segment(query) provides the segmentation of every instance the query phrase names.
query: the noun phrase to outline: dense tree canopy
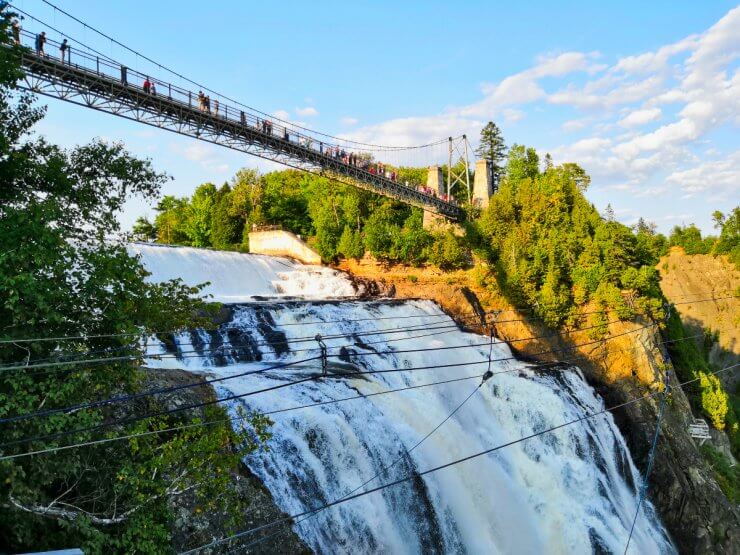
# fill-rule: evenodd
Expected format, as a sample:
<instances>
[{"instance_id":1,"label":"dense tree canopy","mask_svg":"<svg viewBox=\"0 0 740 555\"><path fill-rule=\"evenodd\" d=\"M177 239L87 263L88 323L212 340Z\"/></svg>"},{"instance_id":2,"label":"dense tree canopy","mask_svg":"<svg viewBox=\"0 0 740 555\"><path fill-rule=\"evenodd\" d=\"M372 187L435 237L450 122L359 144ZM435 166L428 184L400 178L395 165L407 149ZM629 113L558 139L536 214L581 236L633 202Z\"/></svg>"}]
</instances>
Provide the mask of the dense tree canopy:
<instances>
[{"instance_id":1,"label":"dense tree canopy","mask_svg":"<svg viewBox=\"0 0 740 555\"><path fill-rule=\"evenodd\" d=\"M547 168L541 173L536 150L514 144L510 150L506 173L500 189L479 221L480 249L494 263L503 289L517 305L533 306L538 314L550 325L559 325L575 312L576 307L591 301L616 310L626 318L636 310L657 307L657 274L653 267L661 244L643 237L638 246L638 239L631 229L615 221L604 220L583 195L590 181L584 170L573 163Z\"/></svg>"},{"instance_id":2,"label":"dense tree canopy","mask_svg":"<svg viewBox=\"0 0 740 555\"><path fill-rule=\"evenodd\" d=\"M215 424L208 429L196 426L180 431L27 456L27 451L41 451L70 444L224 418L224 412L214 408L117 424L116 420L137 410L144 415L159 408L152 398L133 408L130 403L68 411L46 416L28 416L41 409L61 409L90 401L142 390L140 334L209 323L194 314L208 312L195 290L177 281L156 284L145 281L148 274L122 243L109 239L119 231L117 216L126 200L132 196L155 199L166 176L154 171L149 161L133 158L121 145L96 142L66 151L30 134L44 113L33 105L33 97L13 88L19 73L15 49L0 46L0 284L0 365L18 365L0 373L0 417L22 417L22 421L0 423L3 456L21 455L0 462L0 552L14 552L80 546L87 552L165 553L171 550L170 530L173 519L168 499L192 489L205 508L232 513L239 510L225 471L236 468L243 454L257 447L256 438L265 438L266 420L253 417L244 432L235 433L229 425ZM189 227L168 226L162 219L157 223L160 237L185 237ZM0 41L8 44L8 15L0 15ZM35 369L27 366L40 360L59 365ZM113 357L95 365L72 360ZM153 231L142 224L139 231L150 237ZM42 340L69 336L71 340ZM83 429L104 425L99 431ZM166 199L174 207L177 199Z\"/></svg>"}]
</instances>

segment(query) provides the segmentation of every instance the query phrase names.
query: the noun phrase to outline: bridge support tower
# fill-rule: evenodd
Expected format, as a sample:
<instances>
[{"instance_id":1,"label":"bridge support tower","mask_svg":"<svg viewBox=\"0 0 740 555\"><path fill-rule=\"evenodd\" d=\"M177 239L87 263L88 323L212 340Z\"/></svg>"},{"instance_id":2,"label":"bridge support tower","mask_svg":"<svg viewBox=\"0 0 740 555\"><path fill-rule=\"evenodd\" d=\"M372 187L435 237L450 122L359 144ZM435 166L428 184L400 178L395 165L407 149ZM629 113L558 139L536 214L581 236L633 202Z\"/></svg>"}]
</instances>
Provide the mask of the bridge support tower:
<instances>
[{"instance_id":1,"label":"bridge support tower","mask_svg":"<svg viewBox=\"0 0 740 555\"><path fill-rule=\"evenodd\" d=\"M490 165L488 160L483 159L476 161L473 190L473 204L484 209L488 206L489 200L493 193L493 186L490 169Z\"/></svg>"}]
</instances>

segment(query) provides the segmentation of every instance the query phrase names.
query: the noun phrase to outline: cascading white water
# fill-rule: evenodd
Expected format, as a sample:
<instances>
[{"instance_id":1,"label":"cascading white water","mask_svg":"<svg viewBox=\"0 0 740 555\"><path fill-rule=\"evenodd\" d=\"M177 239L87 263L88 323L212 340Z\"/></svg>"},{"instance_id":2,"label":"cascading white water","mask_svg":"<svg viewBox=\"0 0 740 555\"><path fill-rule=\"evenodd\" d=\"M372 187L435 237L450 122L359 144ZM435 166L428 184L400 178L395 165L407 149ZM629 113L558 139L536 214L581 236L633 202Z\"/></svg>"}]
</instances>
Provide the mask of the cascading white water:
<instances>
[{"instance_id":1,"label":"cascading white water","mask_svg":"<svg viewBox=\"0 0 740 555\"><path fill-rule=\"evenodd\" d=\"M492 376L451 419L411 453L407 451L448 416L480 383L489 361L488 338L459 330L432 301L339 302L313 301L231 306L233 316L216 331L179 334L169 346L152 339L150 350L177 356L152 362L152 366L180 367L222 378L319 355L315 334L324 335L330 356L329 375L268 393L240 398L227 405L235 416L239 406L273 415L271 450L253 454L245 461L268 488L278 506L288 514L300 513L343 497L376 475L366 488L412 476L410 481L331 507L297 524L294 529L314 551L322 553L407 553L452 552L548 553L623 552L636 507L640 478L621 435L609 413L504 448L493 453L420 477L417 472L494 447L603 409L605 405L574 367L541 369L513 359L509 348L499 341L492 346ZM321 373L321 361L312 361L222 381L216 389L220 397L239 395ZM631 553L658 553L675 551L649 503L644 503L630 546ZM466 377L471 379L369 397L377 392ZM274 413L282 409L327 402L313 407ZM349 372L379 372L355 377ZM368 397L331 402L360 395Z\"/></svg>"}]
</instances>

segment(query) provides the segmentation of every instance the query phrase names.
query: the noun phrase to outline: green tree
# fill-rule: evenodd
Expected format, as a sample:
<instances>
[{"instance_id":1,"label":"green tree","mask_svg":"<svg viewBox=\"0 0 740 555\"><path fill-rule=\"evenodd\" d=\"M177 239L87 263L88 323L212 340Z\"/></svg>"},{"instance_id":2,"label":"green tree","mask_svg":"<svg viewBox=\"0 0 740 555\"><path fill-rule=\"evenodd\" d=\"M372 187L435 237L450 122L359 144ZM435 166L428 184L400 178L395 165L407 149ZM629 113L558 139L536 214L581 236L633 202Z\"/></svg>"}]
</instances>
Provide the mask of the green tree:
<instances>
[{"instance_id":1,"label":"green tree","mask_svg":"<svg viewBox=\"0 0 740 555\"><path fill-rule=\"evenodd\" d=\"M451 270L465 268L469 263L469 256L467 251L461 243L461 239L455 236L453 232L449 230L434 237L432 244L428 249L428 256L429 262L445 270Z\"/></svg>"},{"instance_id":2,"label":"green tree","mask_svg":"<svg viewBox=\"0 0 740 555\"><path fill-rule=\"evenodd\" d=\"M510 150L506 170L506 176L512 183L516 183L526 178L535 179L539 173L539 158L534 148L523 146L525 145L513 144Z\"/></svg>"},{"instance_id":3,"label":"green tree","mask_svg":"<svg viewBox=\"0 0 740 555\"><path fill-rule=\"evenodd\" d=\"M636 256L640 263L646 265L655 266L661 257L667 253L668 247L668 242L665 236L657 232L657 226L653 223L648 223L641 217L638 222L633 228L636 239Z\"/></svg>"},{"instance_id":4,"label":"green tree","mask_svg":"<svg viewBox=\"0 0 740 555\"><path fill-rule=\"evenodd\" d=\"M715 238L711 237L702 238L701 230L693 224L686 226L675 226L671 232L669 239L669 246L678 246L683 248L686 253L691 255L698 254L709 254L714 246Z\"/></svg>"},{"instance_id":5,"label":"green tree","mask_svg":"<svg viewBox=\"0 0 740 555\"><path fill-rule=\"evenodd\" d=\"M345 225L337 247L337 252L345 258L350 259L348 258L360 259L364 254L364 247L361 234L358 230L352 229L349 225Z\"/></svg>"},{"instance_id":6,"label":"green tree","mask_svg":"<svg viewBox=\"0 0 740 555\"><path fill-rule=\"evenodd\" d=\"M394 208L393 201L386 201L371 214L365 224L365 245L369 252L375 257L382 260L396 260L396 255L394 248L396 238L400 233L402 222L397 211Z\"/></svg>"},{"instance_id":7,"label":"green tree","mask_svg":"<svg viewBox=\"0 0 740 555\"><path fill-rule=\"evenodd\" d=\"M214 248L226 250L235 248L241 241L245 220L239 215L234 215L240 213L232 207L233 199L233 192L228 184L224 184L218 191L215 202L215 206L213 210L211 228L211 243Z\"/></svg>"},{"instance_id":8,"label":"green tree","mask_svg":"<svg viewBox=\"0 0 740 555\"><path fill-rule=\"evenodd\" d=\"M411 265L419 265L426 261L428 254L427 250L433 240L432 236L428 231L423 228L423 211L415 207L405 221L399 233L395 236L392 250L393 258Z\"/></svg>"},{"instance_id":9,"label":"green tree","mask_svg":"<svg viewBox=\"0 0 740 555\"><path fill-rule=\"evenodd\" d=\"M154 225L157 231L157 239L160 243L186 245L190 244L188 237L185 231L186 212L188 204L188 199L182 198L177 198L169 195L163 197L157 204L155 209L158 213L155 219Z\"/></svg>"},{"instance_id":10,"label":"green tree","mask_svg":"<svg viewBox=\"0 0 740 555\"><path fill-rule=\"evenodd\" d=\"M260 202L265 223L270 224L278 224L290 231L299 235L308 236L313 234L314 228L309 212L309 191L313 187L317 189L329 190L328 181L296 170L288 170L280 172L272 172L262 176L263 190ZM316 185L317 181L322 185Z\"/></svg>"},{"instance_id":11,"label":"green tree","mask_svg":"<svg viewBox=\"0 0 740 555\"><path fill-rule=\"evenodd\" d=\"M480 143L475 153L481 158L489 161L489 169L493 185L497 187L504 173L504 169L501 163L506 157L506 148L504 139L501 131L497 125L490 120L481 131Z\"/></svg>"},{"instance_id":12,"label":"green tree","mask_svg":"<svg viewBox=\"0 0 740 555\"><path fill-rule=\"evenodd\" d=\"M32 135L32 127L43 115L29 94L12 89L19 76L17 58L8 44L8 13L0 16L0 80L0 250L0 365L20 364L18 368L0 372L0 413L5 417L23 416L42 409L60 409L92 400L142 391L140 334L205 324L193 314L208 307L195 297L199 291L177 282L149 283L143 266L127 253L126 245L107 238L120 230L117 217L131 195L153 200L167 176L154 172L149 161L133 158L121 145L96 142L66 151ZM227 476L239 466L241 457L266 438L266 419L249 417L243 433L221 423L226 413L213 409L148 418L126 424L119 419L164 408L154 398L134 405L117 403L2 424L3 455L7 457L82 442L148 432L146 436L0 461L0 543L4 552L43 550L71 545L83 547L86 552L160 553L173 551L169 535L174 521L169 502L183 491L191 491L206 510L236 515L240 510ZM119 357L97 365L69 362L69 357L88 357L93 352L98 358ZM26 362L45 360L66 363L39 371L25 367ZM84 431L56 438L52 435L100 425L108 426L98 432ZM70 336L75 340L12 342L22 338L48 338ZM195 426L162 434L158 431L191 423Z\"/></svg>"},{"instance_id":13,"label":"green tree","mask_svg":"<svg viewBox=\"0 0 740 555\"><path fill-rule=\"evenodd\" d=\"M214 184L210 183L204 183L197 188L191 198L185 210L185 221L183 227L191 245L197 247L206 247L211 246L212 232L213 214L217 200L217 190Z\"/></svg>"},{"instance_id":14,"label":"green tree","mask_svg":"<svg viewBox=\"0 0 740 555\"><path fill-rule=\"evenodd\" d=\"M637 239L629 228L617 222L604 220L584 195L590 181L583 169L572 163L554 166L543 173L539 173L537 152L520 145L513 145L510 151L506 178L477 223L476 235L481 238L476 248L497 268L499 286L514 304L534 307L535 312L549 325L558 326L571 317L579 306L592 301L606 308L615 310L621 318L630 318L634 313L633 307L655 312L660 306L657 277L651 269L655 262L647 255L638 253ZM624 296L631 296L633 303L627 303Z\"/></svg>"},{"instance_id":15,"label":"green tree","mask_svg":"<svg viewBox=\"0 0 740 555\"><path fill-rule=\"evenodd\" d=\"M736 267L740 268L740 206L734 208L732 212L726 217L719 211L715 212L715 220L720 230L720 235L713 248L713 254L727 254L730 260Z\"/></svg>"},{"instance_id":16,"label":"green tree","mask_svg":"<svg viewBox=\"0 0 740 555\"><path fill-rule=\"evenodd\" d=\"M157 230L154 224L152 224L146 217L138 217L132 228L132 236L134 240L147 242L155 240L157 237Z\"/></svg>"}]
</instances>

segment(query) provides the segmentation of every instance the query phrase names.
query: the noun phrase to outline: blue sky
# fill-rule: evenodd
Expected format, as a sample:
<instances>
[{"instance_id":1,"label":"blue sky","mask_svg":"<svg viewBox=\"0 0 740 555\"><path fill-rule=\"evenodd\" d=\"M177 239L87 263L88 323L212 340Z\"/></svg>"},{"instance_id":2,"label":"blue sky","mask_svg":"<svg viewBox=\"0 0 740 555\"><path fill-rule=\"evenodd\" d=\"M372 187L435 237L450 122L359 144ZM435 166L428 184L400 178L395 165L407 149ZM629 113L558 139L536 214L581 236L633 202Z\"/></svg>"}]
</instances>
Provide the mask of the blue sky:
<instances>
[{"instance_id":1,"label":"blue sky","mask_svg":"<svg viewBox=\"0 0 740 555\"><path fill-rule=\"evenodd\" d=\"M286 117L322 131L381 144L421 144L437 138L465 133L474 140L483 124L491 119L500 124L508 143L523 143L553 155L555 162L575 161L584 166L594 179L587 194L600 210L611 204L618 218L629 225L641 215L666 231L676 224L694 222L710 232L712 210L729 210L740 200L740 71L740 10L734 2L527 2L253 2L222 0L217 3L133 0L100 2L64 1L64 9L173 69L256 108ZM203 181L224 182L242 166L273 167L249 156L57 101L43 99L50 109L38 132L67 147L98 137L123 141L134 153L152 158L155 167L174 176L163 192L185 196ZM35 0L17 0L17 6L125 63L166 79L168 75ZM138 215L152 215L152 209L139 201L131 201L121 221L128 226ZM26 20L25 28L38 31L40 24Z\"/></svg>"}]
</instances>

